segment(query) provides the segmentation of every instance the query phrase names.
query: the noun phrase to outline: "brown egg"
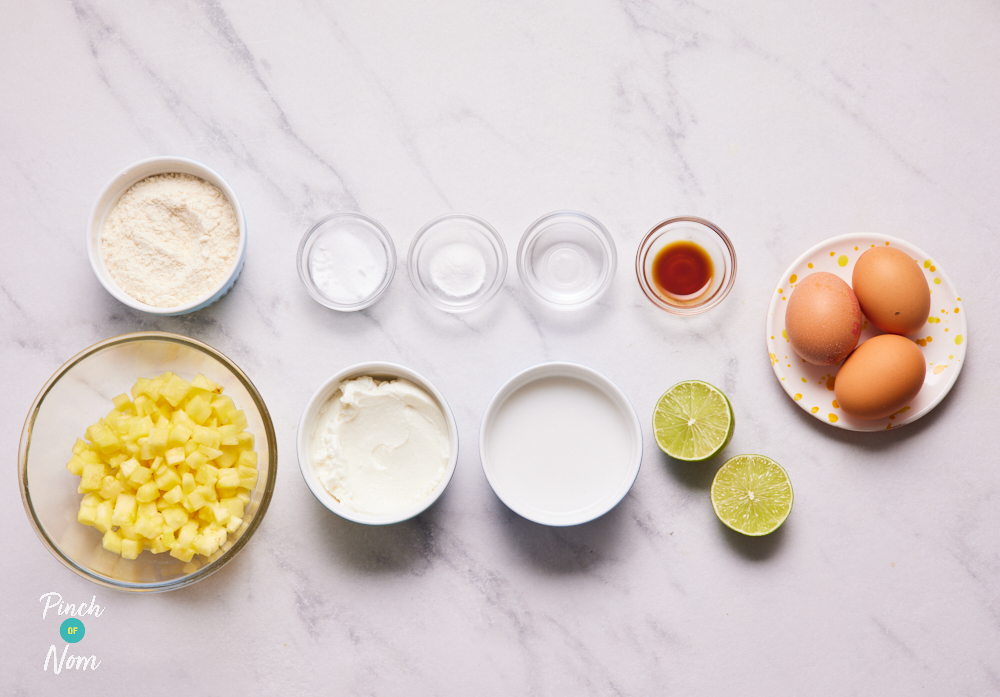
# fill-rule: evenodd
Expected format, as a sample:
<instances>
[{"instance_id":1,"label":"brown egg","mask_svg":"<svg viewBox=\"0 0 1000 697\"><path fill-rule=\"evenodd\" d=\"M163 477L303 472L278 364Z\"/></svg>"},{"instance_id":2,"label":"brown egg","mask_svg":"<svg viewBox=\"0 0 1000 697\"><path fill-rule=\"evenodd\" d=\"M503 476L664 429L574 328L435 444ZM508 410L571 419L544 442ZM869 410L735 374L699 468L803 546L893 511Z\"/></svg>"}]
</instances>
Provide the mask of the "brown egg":
<instances>
[{"instance_id":1,"label":"brown egg","mask_svg":"<svg viewBox=\"0 0 1000 697\"><path fill-rule=\"evenodd\" d=\"M817 365L832 365L844 359L856 346L860 335L862 318L859 304L853 291L843 280L831 273L817 272L807 276L800 281L788 300L785 317L788 339L796 353L808 362Z\"/></svg>"},{"instance_id":2,"label":"brown egg","mask_svg":"<svg viewBox=\"0 0 1000 697\"><path fill-rule=\"evenodd\" d=\"M853 289L864 314L876 327L888 333L910 335L920 330L928 319L930 308L930 291L922 270L909 255L893 247L875 247L862 254L855 265L852 278Z\"/></svg>"},{"instance_id":3,"label":"brown egg","mask_svg":"<svg viewBox=\"0 0 1000 697\"><path fill-rule=\"evenodd\" d=\"M836 400L844 412L856 418L869 420L885 418L897 412L915 398L922 386L926 370L923 354L914 342L900 335L886 334L874 337L864 342L849 356L836 375L834 388Z\"/></svg>"}]
</instances>

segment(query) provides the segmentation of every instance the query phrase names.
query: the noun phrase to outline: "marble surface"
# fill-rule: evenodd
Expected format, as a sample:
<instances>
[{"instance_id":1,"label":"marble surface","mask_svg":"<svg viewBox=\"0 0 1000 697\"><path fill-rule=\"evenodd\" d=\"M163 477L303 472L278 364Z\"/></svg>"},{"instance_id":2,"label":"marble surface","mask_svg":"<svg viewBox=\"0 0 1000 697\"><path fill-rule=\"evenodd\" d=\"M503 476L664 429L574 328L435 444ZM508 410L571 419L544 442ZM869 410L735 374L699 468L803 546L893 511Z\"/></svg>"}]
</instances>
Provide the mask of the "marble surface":
<instances>
[{"instance_id":1,"label":"marble surface","mask_svg":"<svg viewBox=\"0 0 1000 697\"><path fill-rule=\"evenodd\" d=\"M597 0L534 2L104 2L44 0L8 8L0 30L0 203L3 249L0 259L0 448L8 463L0 498L4 576L0 683L5 694L112 694L141 685L143 694L630 694L1000 694L1000 479L995 446L998 316L990 264L1000 253L995 222L1000 142L996 129L1000 15L995 3L868 2L816 3ZM205 341L232 357L259 387L276 421L280 460L272 507L249 545L217 575L182 591L141 597L94 587L59 564L39 542L22 508L14 465L24 416L44 381L72 354L106 337L145 328L178 332ZM825 237L871 230L902 237L933 254L960 290L970 323L968 363L951 394L930 415L898 431L860 435L829 428L802 411L783 393L769 365L763 327L769 294L790 260ZM544 360L578 361L607 375L629 395L643 423L645 458L632 491L614 511L585 526L554 530L519 519L492 494L477 457L479 420L494 390L515 371ZM462 453L452 485L432 509L411 522L379 529L344 522L317 503L301 480L295 452L296 423L311 392L335 370L363 360L395 360L423 373L447 396L458 420ZM134 160L165 154L191 157L219 171L239 194L252 234L244 274L224 301L190 316L162 319L129 310L100 287L85 257L84 231L89 210L105 181ZM453 209L481 215L500 231L513 257L521 232L540 215L559 208L582 209L601 220L615 237L620 263L612 290L594 307L567 315L544 309L526 294L512 265L501 293L482 310L456 317L433 309L415 294L404 269L408 242L423 223ZM738 426L726 453L765 452L786 466L796 491L796 506L783 529L766 539L744 539L716 521L707 491L719 461L697 466L670 461L656 449L648 421L664 388L687 377L712 381L732 398ZM657 221L683 213L705 216L730 234L740 259L735 288L722 305L700 318L674 319L642 296L632 270L639 239ZM340 210L361 210L387 226L400 256L396 278L383 300L356 315L331 312L309 298L295 272L295 246L312 221ZM60 620L38 602L47 591L104 607L74 651L99 658L96 672L42 670Z\"/></svg>"}]
</instances>

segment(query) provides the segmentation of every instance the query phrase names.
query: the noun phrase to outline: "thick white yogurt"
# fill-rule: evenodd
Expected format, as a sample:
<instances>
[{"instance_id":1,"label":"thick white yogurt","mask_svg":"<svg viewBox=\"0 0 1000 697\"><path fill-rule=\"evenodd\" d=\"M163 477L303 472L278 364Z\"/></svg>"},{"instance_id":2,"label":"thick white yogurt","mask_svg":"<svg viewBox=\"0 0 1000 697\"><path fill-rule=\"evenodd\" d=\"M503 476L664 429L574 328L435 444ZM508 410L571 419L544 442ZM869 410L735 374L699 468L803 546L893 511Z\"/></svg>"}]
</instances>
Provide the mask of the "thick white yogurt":
<instances>
[{"instance_id":1,"label":"thick white yogurt","mask_svg":"<svg viewBox=\"0 0 1000 697\"><path fill-rule=\"evenodd\" d=\"M431 495L445 474L450 457L450 442L445 416L435 400L426 392L407 380L379 382L367 376L343 382L338 390L320 410L310 443L311 458L318 478L328 492L342 504L359 513L385 516L403 512Z\"/></svg>"}]
</instances>

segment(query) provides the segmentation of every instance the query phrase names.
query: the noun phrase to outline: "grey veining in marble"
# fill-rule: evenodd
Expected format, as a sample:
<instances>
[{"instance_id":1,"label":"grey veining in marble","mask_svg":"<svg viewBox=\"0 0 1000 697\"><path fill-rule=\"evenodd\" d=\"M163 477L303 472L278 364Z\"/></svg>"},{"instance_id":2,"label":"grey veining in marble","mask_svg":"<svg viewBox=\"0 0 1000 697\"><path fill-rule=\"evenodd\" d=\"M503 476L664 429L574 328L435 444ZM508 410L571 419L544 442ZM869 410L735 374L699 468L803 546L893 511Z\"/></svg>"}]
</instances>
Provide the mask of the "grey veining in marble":
<instances>
[{"instance_id":1,"label":"grey veining in marble","mask_svg":"<svg viewBox=\"0 0 1000 697\"><path fill-rule=\"evenodd\" d=\"M0 497L5 584L0 693L9 694L187 693L432 695L1000 694L1000 474L996 454L998 309L990 264L1000 257L997 229L1000 9L990 2L735 3L718 0L601 0L522 2L105 2L43 0L6 7L0 34L0 206L3 252L0 256L0 445L9 465ZM17 492L15 460L23 420L38 390L62 362L99 339L139 329L172 330L209 343L233 358L258 386L275 419L281 460L271 509L251 543L222 571L189 589L146 597L110 592L82 581L52 558L32 531ZM929 251L961 291L970 324L968 361L954 390L930 415L896 432L858 435L830 428L804 414L780 389L769 366L763 333L768 294L788 262L825 237L856 231L888 232ZM490 490L478 459L479 420L491 395L512 373L544 360L578 361L607 375L629 395L643 424L646 451L637 481L623 503L599 520L576 528L550 529L523 520L504 507ZM371 529L341 520L317 503L300 478L294 432L308 396L333 371L363 360L391 360L420 371L446 395L458 421L462 450L454 481L440 501L413 522ZM244 274L225 300L191 316L160 319L122 307L101 288L87 262L83 236L90 207L104 183L132 161L166 154L191 157L217 170L238 192L251 232ZM560 314L531 300L511 267L501 293L479 311L457 317L432 309L411 288L404 261L411 238L428 219L453 210L480 215L502 232L512 263L520 235L541 214L568 207L600 219L615 237L620 263L611 292L587 310ZM796 490L795 508L784 527L766 539L742 538L717 522L707 493L719 461L693 466L661 456L652 439L649 417L662 390L690 377L724 388L734 405L738 427L726 453L763 452L786 466ZM668 317L644 299L633 273L640 238L658 221L684 213L707 217L730 234L740 259L736 285L725 302L706 316ZM296 244L314 220L341 209L362 211L386 225L400 255L396 278L382 301L358 314L337 314L311 301L295 273ZM60 620L42 616L41 594L104 605L78 649L102 660L96 672L42 670Z\"/></svg>"}]
</instances>

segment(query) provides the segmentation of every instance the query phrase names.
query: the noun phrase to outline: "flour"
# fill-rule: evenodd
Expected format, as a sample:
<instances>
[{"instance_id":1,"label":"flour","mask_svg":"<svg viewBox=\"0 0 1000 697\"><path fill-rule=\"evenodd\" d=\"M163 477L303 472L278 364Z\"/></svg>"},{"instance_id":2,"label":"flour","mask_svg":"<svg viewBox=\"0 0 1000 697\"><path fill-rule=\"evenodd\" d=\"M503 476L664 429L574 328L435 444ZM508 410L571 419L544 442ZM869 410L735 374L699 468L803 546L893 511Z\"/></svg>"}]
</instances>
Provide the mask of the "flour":
<instances>
[{"instance_id":1,"label":"flour","mask_svg":"<svg viewBox=\"0 0 1000 697\"><path fill-rule=\"evenodd\" d=\"M189 174L171 173L151 176L136 183L123 194L110 212L102 230L101 245L104 262L112 278L126 294L148 305L164 308L182 306L204 297L223 281L235 262L239 244L239 228L235 211L223 193L209 182Z\"/></svg>"}]
</instances>

